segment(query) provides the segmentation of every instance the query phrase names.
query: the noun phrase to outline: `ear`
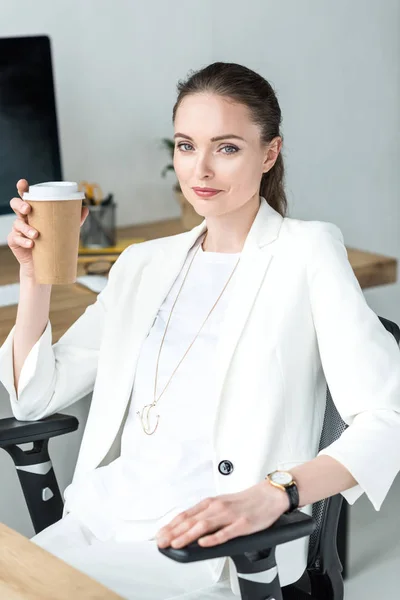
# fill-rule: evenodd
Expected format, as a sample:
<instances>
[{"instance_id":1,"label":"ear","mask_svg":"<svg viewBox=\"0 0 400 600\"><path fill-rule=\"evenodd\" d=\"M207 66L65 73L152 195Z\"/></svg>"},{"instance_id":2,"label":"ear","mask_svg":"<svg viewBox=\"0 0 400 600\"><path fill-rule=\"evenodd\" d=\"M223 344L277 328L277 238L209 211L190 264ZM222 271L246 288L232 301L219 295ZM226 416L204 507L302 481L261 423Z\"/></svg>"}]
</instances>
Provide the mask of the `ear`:
<instances>
[{"instance_id":1,"label":"ear","mask_svg":"<svg viewBox=\"0 0 400 600\"><path fill-rule=\"evenodd\" d=\"M278 157L281 150L282 144L282 139L279 135L271 140L268 144L266 148L266 152L263 165L263 173L268 172L274 165Z\"/></svg>"}]
</instances>

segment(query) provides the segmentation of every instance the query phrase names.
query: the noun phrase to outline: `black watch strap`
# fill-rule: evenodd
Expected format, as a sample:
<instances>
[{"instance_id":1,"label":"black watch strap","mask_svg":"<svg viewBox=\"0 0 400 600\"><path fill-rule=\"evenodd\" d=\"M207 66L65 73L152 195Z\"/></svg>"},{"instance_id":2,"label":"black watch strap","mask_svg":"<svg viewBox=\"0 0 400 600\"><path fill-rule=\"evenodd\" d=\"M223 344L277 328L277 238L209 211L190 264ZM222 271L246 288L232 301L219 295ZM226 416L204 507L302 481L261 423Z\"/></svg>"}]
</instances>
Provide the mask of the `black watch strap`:
<instances>
[{"instance_id":1,"label":"black watch strap","mask_svg":"<svg viewBox=\"0 0 400 600\"><path fill-rule=\"evenodd\" d=\"M294 482L293 484L286 487L285 488L286 491L289 497L290 503L289 509L285 513L290 513L297 509L299 505L299 495L297 486Z\"/></svg>"}]
</instances>

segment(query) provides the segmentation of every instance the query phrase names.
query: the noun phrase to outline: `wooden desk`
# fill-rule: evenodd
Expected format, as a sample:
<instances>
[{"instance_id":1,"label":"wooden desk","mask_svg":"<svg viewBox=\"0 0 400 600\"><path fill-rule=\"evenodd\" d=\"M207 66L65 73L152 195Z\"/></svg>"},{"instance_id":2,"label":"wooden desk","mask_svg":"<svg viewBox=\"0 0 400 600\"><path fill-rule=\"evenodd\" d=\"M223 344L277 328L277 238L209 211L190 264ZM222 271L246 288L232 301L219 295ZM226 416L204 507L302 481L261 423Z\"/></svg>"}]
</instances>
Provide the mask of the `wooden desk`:
<instances>
[{"instance_id":1,"label":"wooden desk","mask_svg":"<svg viewBox=\"0 0 400 600\"><path fill-rule=\"evenodd\" d=\"M96 294L78 284L61 286L57 285L53 286L51 299L50 314L54 344L65 332L83 313L88 305L92 304L96 298ZM397 260L398 259L355 249L347 248L350 262L361 287L366 288L397 282ZM175 219L119 228L117 235L118 239L126 237L142 237L148 239L155 239L184 232L179 218ZM8 246L0 246L0 285L19 282L19 265ZM15 323L17 311L17 304L6 307L0 307L0 345L3 343ZM84 274L83 267L79 264L78 275Z\"/></svg>"},{"instance_id":2,"label":"wooden desk","mask_svg":"<svg viewBox=\"0 0 400 600\"><path fill-rule=\"evenodd\" d=\"M4 524L0 523L0 599L6 600L123 600L121 596L110 590L95 580L71 566Z\"/></svg>"}]
</instances>

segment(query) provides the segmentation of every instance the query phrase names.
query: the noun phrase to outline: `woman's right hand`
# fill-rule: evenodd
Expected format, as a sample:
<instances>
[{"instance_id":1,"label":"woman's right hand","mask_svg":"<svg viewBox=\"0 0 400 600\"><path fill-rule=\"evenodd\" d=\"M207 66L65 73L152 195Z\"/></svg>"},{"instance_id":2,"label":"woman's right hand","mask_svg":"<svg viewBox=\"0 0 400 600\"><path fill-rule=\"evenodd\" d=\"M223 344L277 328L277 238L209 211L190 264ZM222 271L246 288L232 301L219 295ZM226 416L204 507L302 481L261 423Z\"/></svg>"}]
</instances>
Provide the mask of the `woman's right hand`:
<instances>
[{"instance_id":1,"label":"woman's right hand","mask_svg":"<svg viewBox=\"0 0 400 600\"><path fill-rule=\"evenodd\" d=\"M7 243L20 265L20 268L27 277L34 277L34 271L32 253L32 249L35 243L34 241L41 233L29 226L28 221L28 216L31 210L31 205L27 202L22 200L23 193L29 191L29 184L25 179L20 179L16 186L20 197L11 198L10 205L17 217L13 224L13 227L7 238ZM81 227L88 216L89 211L88 207L82 205ZM31 230L34 233L30 235Z\"/></svg>"}]
</instances>

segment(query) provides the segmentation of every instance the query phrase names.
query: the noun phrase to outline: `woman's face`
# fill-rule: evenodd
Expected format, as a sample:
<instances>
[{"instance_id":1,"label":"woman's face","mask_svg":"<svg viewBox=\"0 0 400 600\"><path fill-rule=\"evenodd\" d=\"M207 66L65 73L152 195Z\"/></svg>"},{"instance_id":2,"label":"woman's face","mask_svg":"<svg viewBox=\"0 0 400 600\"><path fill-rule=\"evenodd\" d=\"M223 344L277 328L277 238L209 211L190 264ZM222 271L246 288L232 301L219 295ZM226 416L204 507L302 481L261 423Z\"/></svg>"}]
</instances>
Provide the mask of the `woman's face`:
<instances>
[{"instance_id":1,"label":"woman's face","mask_svg":"<svg viewBox=\"0 0 400 600\"><path fill-rule=\"evenodd\" d=\"M242 104L235 103L230 99L213 94L199 94L185 96L177 111L174 126L175 135L174 168L184 196L202 217L216 216L237 210L251 200L257 198L262 174L272 167L279 153L281 138L275 138L268 146L261 144L260 129L251 119L248 108ZM197 188L215 188L220 192L208 198L201 197L193 190Z\"/></svg>"}]
</instances>

